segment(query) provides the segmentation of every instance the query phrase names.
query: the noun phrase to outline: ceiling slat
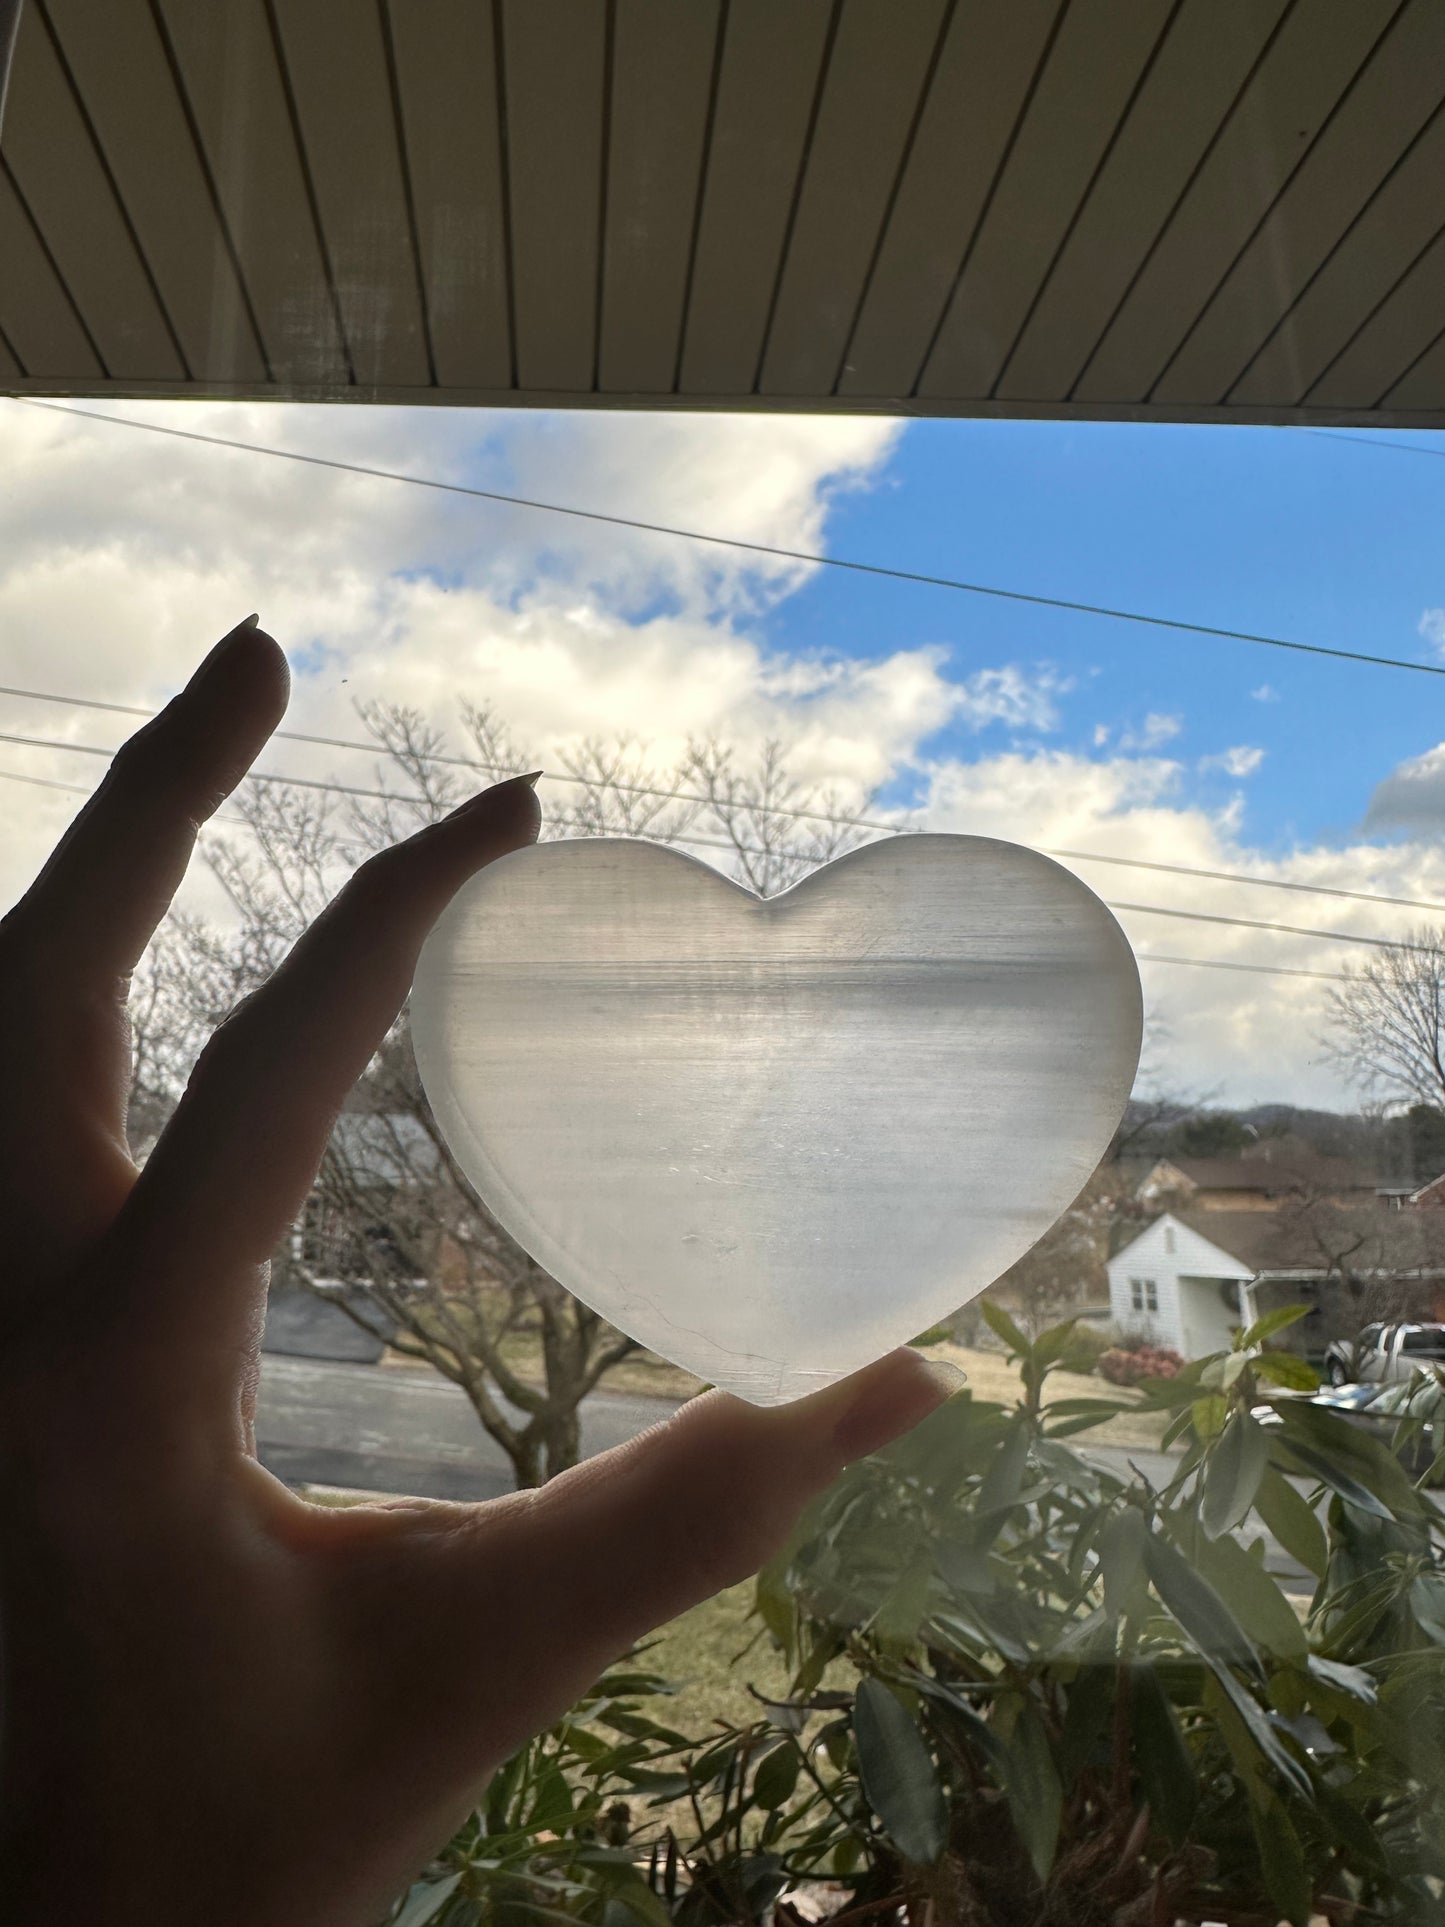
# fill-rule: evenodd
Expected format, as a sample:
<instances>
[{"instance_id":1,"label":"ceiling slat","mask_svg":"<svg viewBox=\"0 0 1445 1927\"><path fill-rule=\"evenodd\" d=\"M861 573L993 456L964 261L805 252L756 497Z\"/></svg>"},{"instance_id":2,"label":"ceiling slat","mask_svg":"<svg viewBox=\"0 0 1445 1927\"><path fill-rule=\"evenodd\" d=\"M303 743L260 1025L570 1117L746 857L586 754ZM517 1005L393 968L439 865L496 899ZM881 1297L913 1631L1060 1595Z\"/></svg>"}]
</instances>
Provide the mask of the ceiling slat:
<instances>
[{"instance_id":1,"label":"ceiling slat","mask_svg":"<svg viewBox=\"0 0 1445 1927\"><path fill-rule=\"evenodd\" d=\"M1173 0L1134 0L1125 8L1113 0L1073 0L1050 52L1030 106L916 389L931 396L990 396L1119 120L1168 20Z\"/></svg>"},{"instance_id":2,"label":"ceiling slat","mask_svg":"<svg viewBox=\"0 0 1445 1927\"><path fill-rule=\"evenodd\" d=\"M718 34L719 0L696 0L682 8L673 0L617 0L598 387L604 392L666 393L674 388Z\"/></svg>"},{"instance_id":3,"label":"ceiling slat","mask_svg":"<svg viewBox=\"0 0 1445 1927\"><path fill-rule=\"evenodd\" d=\"M1435 1L1410 7L1401 15L1200 317L1153 393L1162 404L1221 402L1283 313L1309 281L1439 104L1441 75L1445 73L1445 10Z\"/></svg>"},{"instance_id":4,"label":"ceiling slat","mask_svg":"<svg viewBox=\"0 0 1445 1927\"><path fill-rule=\"evenodd\" d=\"M1384 397L1385 404L1392 408L1440 410L1445 407L1445 334L1441 334L1430 349L1413 364L1403 377Z\"/></svg>"},{"instance_id":5,"label":"ceiling slat","mask_svg":"<svg viewBox=\"0 0 1445 1927\"><path fill-rule=\"evenodd\" d=\"M158 0L274 374L279 383L347 385L349 373L269 26L260 0L209 0L204 12L189 0Z\"/></svg>"},{"instance_id":6,"label":"ceiling slat","mask_svg":"<svg viewBox=\"0 0 1445 1927\"><path fill-rule=\"evenodd\" d=\"M786 233L802 166L833 13L832 0L793 0L784 8L774 0L731 0L697 241L679 384L683 394L749 394L754 388Z\"/></svg>"},{"instance_id":7,"label":"ceiling slat","mask_svg":"<svg viewBox=\"0 0 1445 1927\"><path fill-rule=\"evenodd\" d=\"M778 290L759 386L761 392L783 395L831 392L840 371L851 330L936 47L945 9L943 0L917 0L903 8L894 0L850 0L841 15Z\"/></svg>"},{"instance_id":8,"label":"ceiling slat","mask_svg":"<svg viewBox=\"0 0 1445 1927\"><path fill-rule=\"evenodd\" d=\"M0 166L0 322L31 380L100 383L104 374L64 288L40 244L30 220L4 168Z\"/></svg>"},{"instance_id":9,"label":"ceiling slat","mask_svg":"<svg viewBox=\"0 0 1445 1927\"><path fill-rule=\"evenodd\" d=\"M607 10L595 0L503 0L506 120L509 163L514 304L519 384L529 389L592 392L594 383Z\"/></svg>"},{"instance_id":10,"label":"ceiling slat","mask_svg":"<svg viewBox=\"0 0 1445 1927\"><path fill-rule=\"evenodd\" d=\"M1235 405L1296 404L1335 359L1381 299L1381 291L1392 289L1445 224L1445 112L1442 108L1327 261L1231 391L1228 400Z\"/></svg>"},{"instance_id":11,"label":"ceiling slat","mask_svg":"<svg viewBox=\"0 0 1445 1927\"><path fill-rule=\"evenodd\" d=\"M1188 331L1192 321L1264 217L1394 13L1399 0L1356 0L1342 9L1335 0L1298 0L1104 336L1074 390L1076 400L1099 403L1144 401Z\"/></svg>"},{"instance_id":12,"label":"ceiling slat","mask_svg":"<svg viewBox=\"0 0 1445 1927\"><path fill-rule=\"evenodd\" d=\"M1432 345L1445 319L1445 234L1428 247L1309 391L1307 401L1337 408L1373 408L1407 379L1416 362Z\"/></svg>"},{"instance_id":13,"label":"ceiling slat","mask_svg":"<svg viewBox=\"0 0 1445 1927\"><path fill-rule=\"evenodd\" d=\"M111 374L125 379L176 382L186 374L40 11L34 6L22 10L4 130L3 151L21 192Z\"/></svg>"},{"instance_id":14,"label":"ceiling slat","mask_svg":"<svg viewBox=\"0 0 1445 1927\"><path fill-rule=\"evenodd\" d=\"M379 6L353 3L339 12L333 0L271 0L299 119L302 146L321 220L323 238L354 374L360 384L428 385L432 375Z\"/></svg>"},{"instance_id":15,"label":"ceiling slat","mask_svg":"<svg viewBox=\"0 0 1445 1927\"><path fill-rule=\"evenodd\" d=\"M1288 0L1186 0L1062 250L995 389L1000 399L1051 400L1068 396L1093 347L1175 205L1277 23Z\"/></svg>"},{"instance_id":16,"label":"ceiling slat","mask_svg":"<svg viewBox=\"0 0 1445 1927\"><path fill-rule=\"evenodd\" d=\"M405 147L413 186L418 243L436 377L441 385L507 388L512 380L505 213L502 183L493 0L391 0L390 19L401 100Z\"/></svg>"},{"instance_id":17,"label":"ceiling slat","mask_svg":"<svg viewBox=\"0 0 1445 1927\"><path fill-rule=\"evenodd\" d=\"M952 19L838 382L839 395L883 398L909 395L949 297L1059 13L1062 0L962 0Z\"/></svg>"},{"instance_id":18,"label":"ceiling slat","mask_svg":"<svg viewBox=\"0 0 1445 1927\"><path fill-rule=\"evenodd\" d=\"M47 0L48 14L192 372L201 379L252 383L266 379L267 373L226 240L153 17L144 0L108 0L99 8L86 0Z\"/></svg>"}]
</instances>

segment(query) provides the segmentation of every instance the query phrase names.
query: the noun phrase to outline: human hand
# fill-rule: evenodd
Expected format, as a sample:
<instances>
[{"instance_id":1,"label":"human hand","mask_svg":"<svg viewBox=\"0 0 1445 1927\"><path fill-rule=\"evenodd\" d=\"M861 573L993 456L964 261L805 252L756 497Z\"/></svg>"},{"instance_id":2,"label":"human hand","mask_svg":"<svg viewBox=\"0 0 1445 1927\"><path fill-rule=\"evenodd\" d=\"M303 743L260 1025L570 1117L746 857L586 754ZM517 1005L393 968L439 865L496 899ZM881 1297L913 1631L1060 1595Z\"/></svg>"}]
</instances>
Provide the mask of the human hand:
<instances>
[{"instance_id":1,"label":"human hand","mask_svg":"<svg viewBox=\"0 0 1445 1927\"><path fill-rule=\"evenodd\" d=\"M562 1713L638 1636L759 1567L843 1464L907 1430L946 1393L918 1355L903 1351L812 1398L768 1412L710 1393L638 1439L532 1491L476 1507L405 1501L335 1511L304 1504L257 1465L251 1444L268 1256L304 1203L338 1108L404 1002L423 937L456 888L481 865L536 838L539 806L524 780L498 784L440 823L366 863L264 988L219 1028L143 1172L126 1153L127 979L183 875L199 824L237 783L285 711L288 675L276 644L245 623L218 645L186 690L126 746L26 897L0 924L0 1226L7 1273L0 1281L0 1914L9 1927L84 1920L88 1927L368 1927L458 1822L499 1760Z\"/></svg>"}]
</instances>

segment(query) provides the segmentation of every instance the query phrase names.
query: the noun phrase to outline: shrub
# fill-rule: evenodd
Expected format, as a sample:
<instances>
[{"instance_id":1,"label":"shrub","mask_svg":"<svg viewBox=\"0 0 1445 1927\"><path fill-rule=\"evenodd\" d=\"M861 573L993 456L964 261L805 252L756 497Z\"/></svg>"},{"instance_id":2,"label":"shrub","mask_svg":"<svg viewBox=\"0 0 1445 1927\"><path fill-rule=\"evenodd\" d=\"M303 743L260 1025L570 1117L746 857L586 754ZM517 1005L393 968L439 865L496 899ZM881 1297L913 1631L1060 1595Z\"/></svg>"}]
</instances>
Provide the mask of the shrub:
<instances>
[{"instance_id":1,"label":"shrub","mask_svg":"<svg viewBox=\"0 0 1445 1927\"><path fill-rule=\"evenodd\" d=\"M1118 1346L1104 1351L1099 1357L1095 1368L1098 1374L1114 1385L1133 1387L1148 1379L1174 1379L1185 1364L1182 1356L1171 1348L1146 1345L1129 1351Z\"/></svg>"},{"instance_id":2,"label":"shrub","mask_svg":"<svg viewBox=\"0 0 1445 1927\"><path fill-rule=\"evenodd\" d=\"M1290 1361L1249 1347L1184 1366L1144 1391L1184 1449L1158 1487L1137 1467L1107 1464L1065 1442L1121 1408L1107 1397L1047 1402L1045 1381L1069 1350L1068 1326L1028 1343L996 1308L987 1315L1019 1361L1025 1395L1011 1410L960 1393L905 1439L848 1469L757 1581L755 1614L793 1670L787 1700L759 1701L758 1719L691 1738L670 1730L646 1673L612 1674L567 1721L500 1769L478 1812L391 1916L392 1927L579 1921L593 1927L740 1927L800 1920L788 1893L812 1883L809 1916L896 1927L926 1919L954 1927L1143 1927L1197 1921L1439 1927L1445 1890L1445 1562L1440 1511L1384 1443L1292 1389ZM1257 1554L1266 1528L1312 1576L1313 1596L1303 1618ZM1445 1385L1430 1381L1404 1424L1445 1419Z\"/></svg>"}]
</instances>

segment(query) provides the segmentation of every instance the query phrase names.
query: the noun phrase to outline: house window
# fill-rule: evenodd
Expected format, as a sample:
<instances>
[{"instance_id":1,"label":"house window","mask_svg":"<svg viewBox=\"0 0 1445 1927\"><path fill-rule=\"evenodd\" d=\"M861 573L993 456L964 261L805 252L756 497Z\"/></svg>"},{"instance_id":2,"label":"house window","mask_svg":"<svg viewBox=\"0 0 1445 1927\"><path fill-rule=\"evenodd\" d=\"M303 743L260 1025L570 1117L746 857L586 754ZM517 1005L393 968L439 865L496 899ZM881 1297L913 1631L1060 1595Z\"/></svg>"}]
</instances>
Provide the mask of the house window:
<instances>
[{"instance_id":1,"label":"house window","mask_svg":"<svg viewBox=\"0 0 1445 1927\"><path fill-rule=\"evenodd\" d=\"M1174 1255L1176 1247L1174 1227L1166 1225L1164 1232L1164 1250L1167 1255Z\"/></svg>"},{"instance_id":2,"label":"house window","mask_svg":"<svg viewBox=\"0 0 1445 1927\"><path fill-rule=\"evenodd\" d=\"M1136 1312L1145 1313L1157 1313L1159 1309L1158 1290L1156 1280L1132 1278L1129 1282L1132 1309Z\"/></svg>"}]
</instances>

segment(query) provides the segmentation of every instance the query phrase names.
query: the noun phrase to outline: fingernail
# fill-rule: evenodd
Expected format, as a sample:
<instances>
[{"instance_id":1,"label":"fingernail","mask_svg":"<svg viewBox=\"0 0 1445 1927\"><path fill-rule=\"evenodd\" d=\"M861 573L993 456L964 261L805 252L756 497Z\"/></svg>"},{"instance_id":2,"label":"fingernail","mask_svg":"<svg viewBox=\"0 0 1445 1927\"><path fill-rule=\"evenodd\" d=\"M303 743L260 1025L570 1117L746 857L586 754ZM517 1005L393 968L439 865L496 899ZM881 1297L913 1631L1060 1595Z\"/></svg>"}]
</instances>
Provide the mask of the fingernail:
<instances>
[{"instance_id":1,"label":"fingernail","mask_svg":"<svg viewBox=\"0 0 1445 1927\"><path fill-rule=\"evenodd\" d=\"M963 1387L966 1377L957 1367L939 1360L926 1360L918 1354L907 1350L890 1355L888 1373L871 1374L835 1427L834 1443L846 1461L864 1457L913 1428Z\"/></svg>"},{"instance_id":2,"label":"fingernail","mask_svg":"<svg viewBox=\"0 0 1445 1927\"><path fill-rule=\"evenodd\" d=\"M231 659L232 655L249 637L255 630L259 621L259 614L253 613L228 632L208 653L191 678L190 687L195 688L205 681L209 681L213 674Z\"/></svg>"},{"instance_id":3,"label":"fingernail","mask_svg":"<svg viewBox=\"0 0 1445 1927\"><path fill-rule=\"evenodd\" d=\"M536 784L545 772L540 769L522 776L517 779L535 790Z\"/></svg>"}]
</instances>

